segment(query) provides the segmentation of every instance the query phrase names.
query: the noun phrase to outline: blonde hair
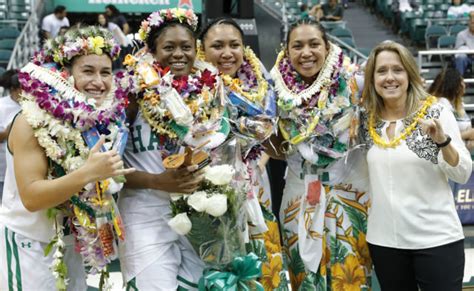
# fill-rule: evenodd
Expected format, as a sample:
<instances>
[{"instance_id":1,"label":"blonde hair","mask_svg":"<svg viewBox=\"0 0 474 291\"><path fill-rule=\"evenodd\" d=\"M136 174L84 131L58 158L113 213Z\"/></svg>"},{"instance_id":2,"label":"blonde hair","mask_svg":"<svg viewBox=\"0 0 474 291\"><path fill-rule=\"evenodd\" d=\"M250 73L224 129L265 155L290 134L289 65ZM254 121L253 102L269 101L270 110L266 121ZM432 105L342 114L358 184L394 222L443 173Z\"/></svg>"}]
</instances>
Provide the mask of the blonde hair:
<instances>
[{"instance_id":1,"label":"blonde hair","mask_svg":"<svg viewBox=\"0 0 474 291\"><path fill-rule=\"evenodd\" d=\"M418 67L412 55L407 48L393 41L384 41L375 47L372 51L367 61L365 68L365 75L364 86L362 94L363 101L368 111L375 114L376 118L380 118L384 105L382 97L378 95L375 89L374 78L374 74L377 56L384 51L389 51L397 54L398 55L403 66L407 73L409 83L406 102L407 116L411 115L418 109L420 101L426 99L429 94L425 91L422 80L419 73Z\"/></svg>"}]
</instances>

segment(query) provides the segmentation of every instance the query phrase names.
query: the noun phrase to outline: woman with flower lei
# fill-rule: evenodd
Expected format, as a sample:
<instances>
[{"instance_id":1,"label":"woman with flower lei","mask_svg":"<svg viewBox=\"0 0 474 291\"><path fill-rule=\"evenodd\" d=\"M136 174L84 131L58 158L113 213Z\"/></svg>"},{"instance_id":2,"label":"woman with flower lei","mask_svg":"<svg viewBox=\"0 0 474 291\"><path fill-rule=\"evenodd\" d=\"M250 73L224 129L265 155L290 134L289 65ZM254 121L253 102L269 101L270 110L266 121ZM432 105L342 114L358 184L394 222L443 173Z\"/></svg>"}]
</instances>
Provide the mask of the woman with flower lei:
<instances>
[{"instance_id":1,"label":"woman with flower lei","mask_svg":"<svg viewBox=\"0 0 474 291\"><path fill-rule=\"evenodd\" d=\"M263 152L262 144L274 131L276 112L275 97L270 77L263 66L250 47L244 47L242 30L235 21L229 18L218 18L207 25L200 35L201 46L197 56L215 65L221 72L229 101L228 103L232 128L242 145L242 158L246 164L250 189L247 201L250 237L249 248L258 255L262 263L262 276L260 280L265 290L280 290L286 288L287 284L285 268L284 267L278 222L271 210L271 195L265 165L267 159Z\"/></svg>"},{"instance_id":2,"label":"woman with flower lei","mask_svg":"<svg viewBox=\"0 0 474 291\"><path fill-rule=\"evenodd\" d=\"M0 221L3 235L0 241L0 279L0 290L28 290L86 290L85 267L89 268L90 272L106 274L108 263L117 256L115 240L124 236L122 222L111 194L121 189L118 177L131 173L135 169L124 169L122 160L116 148L117 140L122 135L124 111L127 101L126 93L113 87L112 61L119 54L119 48L108 31L93 27L70 30L66 35L47 42L43 50L37 54L33 62L26 64L19 76L22 87L22 112L13 123L8 141L7 170L5 187L6 191L0 213ZM71 243L66 233L71 231L75 246Z\"/></svg>"},{"instance_id":3,"label":"woman with flower lei","mask_svg":"<svg viewBox=\"0 0 474 291\"><path fill-rule=\"evenodd\" d=\"M367 61L363 97L368 113L362 128L362 136L366 139L370 187L372 201L370 214L367 225L367 239L378 280L383 290L461 290L464 270L464 236L462 226L456 210L452 192L448 180L466 184L472 173L472 162L470 154L463 142L454 115L449 108L425 91L416 62L409 50L401 45L391 41L385 41L374 48Z\"/></svg>"},{"instance_id":4,"label":"woman with flower lei","mask_svg":"<svg viewBox=\"0 0 474 291\"><path fill-rule=\"evenodd\" d=\"M211 149L224 142L229 131L223 117L224 111L219 78L215 69L211 65L196 61L196 39L194 34L197 28L197 17L191 10L177 9L165 9L153 13L142 23L139 34L147 46L135 55L127 56L124 63L127 67L129 79L121 85L125 88L131 88L131 105L128 114L131 134L125 155L125 162L137 168L137 172L127 176L126 189L120 194L119 207L126 223L125 228L129 235L120 250L122 272L127 285L142 290L172 290L178 287L186 289L196 288L204 267L203 263L194 251L185 237L177 234L168 224L171 218L170 193L185 193L190 194L196 191L203 179L203 171L194 166L175 169L165 168L163 161L170 155L178 153L182 145Z\"/></svg>"},{"instance_id":5,"label":"woman with flower lei","mask_svg":"<svg viewBox=\"0 0 474 291\"><path fill-rule=\"evenodd\" d=\"M280 215L280 220L283 224L283 242L289 259L288 264L292 287L296 290L312 290L316 288L337 290L370 288L370 276L371 264L365 240L368 197L363 191L363 169L356 168L358 157L352 150L349 156L348 151L355 133L358 120L355 80L352 73L353 69L348 59L344 57L341 49L328 41L323 28L317 23L310 20L296 22L290 29L287 38L286 48L281 51L271 72L275 85L279 110L279 137L272 137L272 146L267 147L269 154L274 157L287 160L288 168Z\"/></svg>"}]
</instances>

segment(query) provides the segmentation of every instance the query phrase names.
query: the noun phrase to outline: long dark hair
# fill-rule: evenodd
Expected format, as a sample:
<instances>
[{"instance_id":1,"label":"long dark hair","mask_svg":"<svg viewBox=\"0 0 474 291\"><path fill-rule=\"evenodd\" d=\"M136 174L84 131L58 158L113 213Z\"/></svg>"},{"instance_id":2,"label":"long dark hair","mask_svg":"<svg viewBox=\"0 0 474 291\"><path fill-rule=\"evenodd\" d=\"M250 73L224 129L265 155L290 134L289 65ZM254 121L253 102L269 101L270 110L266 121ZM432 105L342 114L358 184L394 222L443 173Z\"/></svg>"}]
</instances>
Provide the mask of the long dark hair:
<instances>
[{"instance_id":1,"label":"long dark hair","mask_svg":"<svg viewBox=\"0 0 474 291\"><path fill-rule=\"evenodd\" d=\"M105 9L109 9L112 13L112 16L116 16L120 14L120 12L116 6L111 4L107 5L105 8Z\"/></svg>"},{"instance_id":2,"label":"long dark hair","mask_svg":"<svg viewBox=\"0 0 474 291\"><path fill-rule=\"evenodd\" d=\"M428 90L429 93L437 97L443 97L449 100L453 105L457 113L462 115L464 111L462 107L463 83L464 80L461 74L454 68L444 68L436 77L431 85Z\"/></svg>"},{"instance_id":3,"label":"long dark hair","mask_svg":"<svg viewBox=\"0 0 474 291\"><path fill-rule=\"evenodd\" d=\"M2 87L8 90L16 89L20 89L21 87L18 77L18 70L11 69L6 71L1 75L0 80L0 87Z\"/></svg>"}]
</instances>

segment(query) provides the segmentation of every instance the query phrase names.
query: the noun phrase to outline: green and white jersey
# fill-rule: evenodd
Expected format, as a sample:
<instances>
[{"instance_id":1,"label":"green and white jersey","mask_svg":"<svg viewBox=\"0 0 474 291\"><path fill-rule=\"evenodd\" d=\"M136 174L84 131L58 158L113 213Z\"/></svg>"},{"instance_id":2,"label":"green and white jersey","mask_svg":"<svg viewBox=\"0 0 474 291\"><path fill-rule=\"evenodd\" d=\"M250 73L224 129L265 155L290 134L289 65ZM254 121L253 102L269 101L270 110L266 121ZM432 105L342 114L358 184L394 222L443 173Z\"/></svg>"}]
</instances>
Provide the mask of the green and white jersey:
<instances>
[{"instance_id":1,"label":"green and white jersey","mask_svg":"<svg viewBox=\"0 0 474 291\"><path fill-rule=\"evenodd\" d=\"M167 224L171 216L169 193L162 191L150 189L123 189L120 194L118 205L125 225L126 238L124 243L120 245L120 261L125 282L130 281L159 258L169 249L169 245L178 242L178 236ZM130 133L124 157L126 165L144 172L158 174L165 171L161 160L167 155L176 151L176 146L155 134L139 112L130 129Z\"/></svg>"}]
</instances>

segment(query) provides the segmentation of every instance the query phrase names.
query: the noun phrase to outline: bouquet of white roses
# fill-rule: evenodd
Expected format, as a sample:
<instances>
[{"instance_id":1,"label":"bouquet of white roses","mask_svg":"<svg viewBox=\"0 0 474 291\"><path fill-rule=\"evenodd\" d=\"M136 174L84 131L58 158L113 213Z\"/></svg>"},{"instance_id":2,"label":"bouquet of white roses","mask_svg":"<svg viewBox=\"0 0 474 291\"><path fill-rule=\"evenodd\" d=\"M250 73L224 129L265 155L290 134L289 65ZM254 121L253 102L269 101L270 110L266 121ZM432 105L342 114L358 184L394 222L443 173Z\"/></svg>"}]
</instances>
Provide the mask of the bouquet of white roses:
<instances>
[{"instance_id":1,"label":"bouquet of white roses","mask_svg":"<svg viewBox=\"0 0 474 291\"><path fill-rule=\"evenodd\" d=\"M241 210L246 197L244 188L239 181L235 163L235 154L231 153L236 149L236 141L226 143L212 154L212 164L205 169L205 178L196 192L190 195L173 194L171 198L171 204L173 217L169 222L170 227L178 233L187 237L197 253L208 267L224 266L231 262L234 257L245 255L245 245L243 233L243 225L246 220Z\"/></svg>"},{"instance_id":2,"label":"bouquet of white roses","mask_svg":"<svg viewBox=\"0 0 474 291\"><path fill-rule=\"evenodd\" d=\"M215 286L220 286L218 290L232 290L232 288L252 290L264 290L257 280L261 275L261 263L253 253L247 254L245 244L247 218L244 209L244 203L247 197L247 183L244 179L245 167L241 160L239 144L234 137L211 152L211 165L206 168L204 180L197 191L190 195L176 194L171 195L172 218L169 222L170 227L178 233L187 237L194 249L207 266L199 283L200 290L213 290Z\"/></svg>"}]
</instances>

